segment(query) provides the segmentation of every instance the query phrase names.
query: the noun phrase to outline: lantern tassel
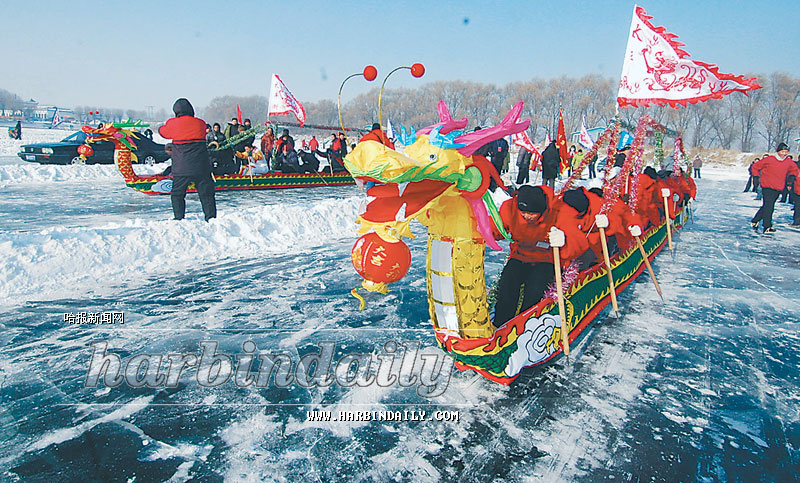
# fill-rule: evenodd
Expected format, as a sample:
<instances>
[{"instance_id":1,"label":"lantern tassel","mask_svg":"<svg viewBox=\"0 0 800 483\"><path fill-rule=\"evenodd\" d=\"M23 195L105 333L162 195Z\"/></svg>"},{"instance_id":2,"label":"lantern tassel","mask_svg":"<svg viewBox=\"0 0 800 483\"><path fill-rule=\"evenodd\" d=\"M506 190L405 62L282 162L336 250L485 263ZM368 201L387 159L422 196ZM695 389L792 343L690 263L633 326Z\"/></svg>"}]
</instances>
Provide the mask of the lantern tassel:
<instances>
[{"instance_id":1,"label":"lantern tassel","mask_svg":"<svg viewBox=\"0 0 800 483\"><path fill-rule=\"evenodd\" d=\"M375 282L368 280L364 280L361 285L366 290L372 292L376 292L380 293L384 295L388 294L389 291L388 286L385 282Z\"/></svg>"},{"instance_id":2,"label":"lantern tassel","mask_svg":"<svg viewBox=\"0 0 800 483\"><path fill-rule=\"evenodd\" d=\"M360 303L359 310L362 311L364 310L366 304L365 300L357 291L357 287L351 290L351 295L358 299Z\"/></svg>"}]
</instances>

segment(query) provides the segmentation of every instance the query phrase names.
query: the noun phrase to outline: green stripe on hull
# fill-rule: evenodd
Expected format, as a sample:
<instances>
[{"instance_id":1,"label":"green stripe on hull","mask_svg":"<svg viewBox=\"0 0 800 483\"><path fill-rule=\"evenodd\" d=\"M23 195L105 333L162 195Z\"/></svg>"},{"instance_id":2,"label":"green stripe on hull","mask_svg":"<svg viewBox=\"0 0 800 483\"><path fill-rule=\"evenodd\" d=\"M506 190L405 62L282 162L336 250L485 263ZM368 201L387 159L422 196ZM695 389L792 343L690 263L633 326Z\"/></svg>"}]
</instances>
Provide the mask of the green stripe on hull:
<instances>
[{"instance_id":1,"label":"green stripe on hull","mask_svg":"<svg viewBox=\"0 0 800 483\"><path fill-rule=\"evenodd\" d=\"M215 178L215 190L256 189L274 189L308 187L342 186L355 184L353 178L347 173L330 175L302 174L289 175L283 174L253 176L252 180L249 176L221 176ZM147 194L170 194L167 192L153 191L153 186L158 182L170 178L166 177L140 177L135 180L126 182L127 186L137 191ZM188 192L196 192L195 187L192 183L189 187Z\"/></svg>"},{"instance_id":2,"label":"green stripe on hull","mask_svg":"<svg viewBox=\"0 0 800 483\"><path fill-rule=\"evenodd\" d=\"M604 267L590 279L579 283L569 292L565 298L567 309L568 322L571 334L592 311L600 308L601 302L607 304L610 299L610 291L606 271ZM477 355L464 354L456 351L451 352L455 359L469 367L486 371L500 375L508 364L508 360L517 348L517 339L515 339L495 354ZM634 245L617 259L612 261L614 281L617 288L632 280L634 276L644 264L640 250ZM645 251L649 257L665 243L667 237L666 230L666 224L662 224L659 228L642 240ZM558 315L558 306L550 301L544 301L534 307L534 311L531 317L538 317L545 313ZM582 272L581 278L585 277Z\"/></svg>"}]
</instances>

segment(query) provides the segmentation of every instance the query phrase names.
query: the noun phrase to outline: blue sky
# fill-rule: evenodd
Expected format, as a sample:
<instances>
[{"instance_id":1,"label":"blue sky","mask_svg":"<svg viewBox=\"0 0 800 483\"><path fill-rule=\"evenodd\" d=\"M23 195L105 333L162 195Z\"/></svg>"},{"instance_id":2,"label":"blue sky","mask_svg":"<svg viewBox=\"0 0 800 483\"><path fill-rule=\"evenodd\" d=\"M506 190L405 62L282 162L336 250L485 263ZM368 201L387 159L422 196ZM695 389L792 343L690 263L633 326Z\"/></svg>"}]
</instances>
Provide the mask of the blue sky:
<instances>
[{"instance_id":1,"label":"blue sky","mask_svg":"<svg viewBox=\"0 0 800 483\"><path fill-rule=\"evenodd\" d=\"M344 88L344 100L377 85L393 67L420 62L427 66L424 78L414 80L406 70L391 76L386 87L409 87L433 80L463 80L500 84L540 77L579 76L593 72L618 79L634 2L617 1L481 1L441 2L205 1L132 1L128 2L28 1L5 9L0 25L3 54L0 63L0 87L47 104L104 106L140 109L150 106L169 108L176 97L187 97L198 107L221 95L267 95L270 74L277 72L301 102L336 97L341 80L373 63L379 72L376 83L353 78ZM739 74L781 71L800 76L800 25L791 23L800 19L800 1L761 2L676 0L640 3L657 24L678 35L694 59L717 64L722 72Z\"/></svg>"}]
</instances>

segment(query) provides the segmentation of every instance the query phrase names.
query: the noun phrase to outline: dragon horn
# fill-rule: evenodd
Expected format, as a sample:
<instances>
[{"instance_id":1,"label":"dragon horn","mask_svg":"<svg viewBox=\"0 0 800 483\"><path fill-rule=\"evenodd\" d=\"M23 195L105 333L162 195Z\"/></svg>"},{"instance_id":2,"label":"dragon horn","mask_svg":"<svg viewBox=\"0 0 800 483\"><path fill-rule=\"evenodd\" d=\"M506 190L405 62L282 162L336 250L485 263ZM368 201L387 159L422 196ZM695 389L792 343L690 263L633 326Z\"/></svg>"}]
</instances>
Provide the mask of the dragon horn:
<instances>
[{"instance_id":1,"label":"dragon horn","mask_svg":"<svg viewBox=\"0 0 800 483\"><path fill-rule=\"evenodd\" d=\"M456 129L462 129L466 127L468 123L468 118L463 118L457 121L453 120L446 103L442 100L440 100L437 105L437 109L440 120L438 123L423 128L418 131L419 134L430 134L435 128L440 127L439 133L446 134Z\"/></svg>"},{"instance_id":2,"label":"dragon horn","mask_svg":"<svg viewBox=\"0 0 800 483\"><path fill-rule=\"evenodd\" d=\"M450 113L447 105L444 100L440 100L437 105L437 109L440 121L443 122L452 121L452 117Z\"/></svg>"},{"instance_id":3,"label":"dragon horn","mask_svg":"<svg viewBox=\"0 0 800 483\"><path fill-rule=\"evenodd\" d=\"M531 120L527 119L521 122L517 122L522 111L524 103L520 101L510 110L501 123L493 127L465 134L456 138L455 141L459 143L465 144L465 146L458 149L459 153L465 156L470 156L482 146L489 142L503 137L510 134L514 134L526 130L530 124Z\"/></svg>"}]
</instances>

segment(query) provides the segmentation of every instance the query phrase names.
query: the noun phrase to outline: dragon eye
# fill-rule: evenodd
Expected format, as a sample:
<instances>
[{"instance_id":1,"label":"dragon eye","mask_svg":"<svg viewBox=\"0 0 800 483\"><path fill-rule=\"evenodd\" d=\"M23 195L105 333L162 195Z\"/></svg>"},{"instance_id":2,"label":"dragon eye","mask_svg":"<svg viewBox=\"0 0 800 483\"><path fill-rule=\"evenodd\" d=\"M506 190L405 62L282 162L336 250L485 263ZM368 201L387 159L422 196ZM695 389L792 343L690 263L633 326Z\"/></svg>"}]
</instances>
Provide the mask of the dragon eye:
<instances>
[{"instance_id":1,"label":"dragon eye","mask_svg":"<svg viewBox=\"0 0 800 483\"><path fill-rule=\"evenodd\" d=\"M437 154L436 153L432 153L429 155L429 159L433 162L435 162L438 158Z\"/></svg>"}]
</instances>

